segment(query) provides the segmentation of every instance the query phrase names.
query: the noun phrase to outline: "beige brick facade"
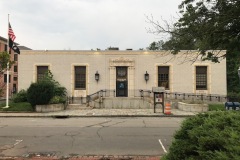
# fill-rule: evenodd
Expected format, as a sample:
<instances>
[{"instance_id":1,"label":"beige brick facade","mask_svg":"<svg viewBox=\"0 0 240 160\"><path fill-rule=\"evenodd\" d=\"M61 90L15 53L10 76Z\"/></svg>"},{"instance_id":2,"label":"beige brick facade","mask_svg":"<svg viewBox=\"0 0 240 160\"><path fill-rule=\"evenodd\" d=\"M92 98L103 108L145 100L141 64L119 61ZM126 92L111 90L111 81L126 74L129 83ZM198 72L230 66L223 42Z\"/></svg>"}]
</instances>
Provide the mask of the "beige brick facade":
<instances>
[{"instance_id":1,"label":"beige brick facade","mask_svg":"<svg viewBox=\"0 0 240 160\"><path fill-rule=\"evenodd\" d=\"M19 67L18 76L18 84L19 89L27 89L32 82L36 82L36 75L37 77L36 68L38 66L48 66L57 81L66 88L69 96L80 97L85 97L85 96L96 92L102 89L116 90L116 67L127 67L127 75L128 97L134 97L134 90L144 89L145 90L150 90L154 87L158 86L158 66L169 66L169 91L173 92L217 94L226 95L227 91L226 80L226 60L224 59L219 62L221 63L214 63L207 61L202 62L198 60L194 62L188 60L183 51L176 56L171 55L164 51L84 51L36 51L32 50L28 51L22 51L18 63ZM74 70L74 66L86 66L86 90L75 90L74 83L75 83ZM196 90L196 66L207 66L207 90ZM95 74L97 71L100 75L100 79L97 83L95 79ZM146 83L144 76L147 70L150 78ZM191 51L192 55L196 54L196 51ZM222 50L220 54L224 54L226 52Z\"/></svg>"}]
</instances>

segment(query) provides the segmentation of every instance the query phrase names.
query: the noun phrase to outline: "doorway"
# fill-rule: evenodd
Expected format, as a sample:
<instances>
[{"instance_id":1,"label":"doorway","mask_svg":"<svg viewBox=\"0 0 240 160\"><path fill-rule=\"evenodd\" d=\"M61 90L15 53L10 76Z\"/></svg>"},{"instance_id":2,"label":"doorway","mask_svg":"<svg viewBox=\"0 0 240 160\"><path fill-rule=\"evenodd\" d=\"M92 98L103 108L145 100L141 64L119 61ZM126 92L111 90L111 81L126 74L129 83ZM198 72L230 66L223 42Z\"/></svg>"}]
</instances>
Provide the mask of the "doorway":
<instances>
[{"instance_id":1,"label":"doorway","mask_svg":"<svg viewBox=\"0 0 240 160\"><path fill-rule=\"evenodd\" d=\"M128 67L124 67L126 66L122 67L116 67L116 96L119 97L128 97L128 74L127 70L128 72Z\"/></svg>"}]
</instances>

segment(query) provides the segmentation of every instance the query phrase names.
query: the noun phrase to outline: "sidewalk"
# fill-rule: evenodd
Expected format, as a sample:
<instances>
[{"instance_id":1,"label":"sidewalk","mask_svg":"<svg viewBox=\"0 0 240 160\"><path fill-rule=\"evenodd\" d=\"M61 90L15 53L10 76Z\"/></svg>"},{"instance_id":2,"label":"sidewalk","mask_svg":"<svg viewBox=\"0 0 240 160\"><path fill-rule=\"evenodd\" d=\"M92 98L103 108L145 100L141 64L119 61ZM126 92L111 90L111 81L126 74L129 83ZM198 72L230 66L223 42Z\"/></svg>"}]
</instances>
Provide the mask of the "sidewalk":
<instances>
[{"instance_id":1,"label":"sidewalk","mask_svg":"<svg viewBox=\"0 0 240 160\"><path fill-rule=\"evenodd\" d=\"M187 112L176 109L172 109L171 111L172 115L166 115L162 113L162 109L156 109L156 113L154 113L153 109L80 109L76 109L74 110L67 110L55 112L42 113L30 112L23 113L17 112L0 112L0 117L57 117L61 118L68 117L183 117L192 116L198 114L195 112Z\"/></svg>"}]
</instances>

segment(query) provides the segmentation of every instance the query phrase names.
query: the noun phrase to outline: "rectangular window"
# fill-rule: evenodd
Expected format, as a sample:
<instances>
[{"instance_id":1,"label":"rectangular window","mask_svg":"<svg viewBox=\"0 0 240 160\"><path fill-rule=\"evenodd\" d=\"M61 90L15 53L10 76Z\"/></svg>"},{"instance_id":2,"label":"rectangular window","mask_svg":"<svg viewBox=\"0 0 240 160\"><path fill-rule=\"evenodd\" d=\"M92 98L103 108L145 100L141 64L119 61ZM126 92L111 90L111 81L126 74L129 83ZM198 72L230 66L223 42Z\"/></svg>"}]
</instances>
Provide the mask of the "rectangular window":
<instances>
[{"instance_id":1,"label":"rectangular window","mask_svg":"<svg viewBox=\"0 0 240 160\"><path fill-rule=\"evenodd\" d=\"M14 81L17 81L18 79L18 77L14 77Z\"/></svg>"},{"instance_id":2,"label":"rectangular window","mask_svg":"<svg viewBox=\"0 0 240 160\"><path fill-rule=\"evenodd\" d=\"M196 90L207 90L207 66L196 66Z\"/></svg>"},{"instance_id":3,"label":"rectangular window","mask_svg":"<svg viewBox=\"0 0 240 160\"><path fill-rule=\"evenodd\" d=\"M7 83L7 74L4 74L4 83ZM9 84L11 81L11 75L9 75Z\"/></svg>"},{"instance_id":4,"label":"rectangular window","mask_svg":"<svg viewBox=\"0 0 240 160\"><path fill-rule=\"evenodd\" d=\"M86 66L75 66L75 89L82 89L82 90L86 89Z\"/></svg>"},{"instance_id":5,"label":"rectangular window","mask_svg":"<svg viewBox=\"0 0 240 160\"><path fill-rule=\"evenodd\" d=\"M7 51L7 44L5 44L4 47L4 51Z\"/></svg>"},{"instance_id":6,"label":"rectangular window","mask_svg":"<svg viewBox=\"0 0 240 160\"><path fill-rule=\"evenodd\" d=\"M18 67L16 66L14 66L14 72L18 72Z\"/></svg>"},{"instance_id":7,"label":"rectangular window","mask_svg":"<svg viewBox=\"0 0 240 160\"><path fill-rule=\"evenodd\" d=\"M13 84L13 91L11 91L15 94L17 91L17 85L15 84Z\"/></svg>"},{"instance_id":8,"label":"rectangular window","mask_svg":"<svg viewBox=\"0 0 240 160\"><path fill-rule=\"evenodd\" d=\"M158 87L165 87L165 89L169 89L170 88L169 85L169 66L158 66Z\"/></svg>"},{"instance_id":9,"label":"rectangular window","mask_svg":"<svg viewBox=\"0 0 240 160\"><path fill-rule=\"evenodd\" d=\"M45 73L48 71L48 66L37 66L37 81L38 81L44 78Z\"/></svg>"},{"instance_id":10,"label":"rectangular window","mask_svg":"<svg viewBox=\"0 0 240 160\"><path fill-rule=\"evenodd\" d=\"M14 54L14 61L18 61L18 54Z\"/></svg>"}]
</instances>

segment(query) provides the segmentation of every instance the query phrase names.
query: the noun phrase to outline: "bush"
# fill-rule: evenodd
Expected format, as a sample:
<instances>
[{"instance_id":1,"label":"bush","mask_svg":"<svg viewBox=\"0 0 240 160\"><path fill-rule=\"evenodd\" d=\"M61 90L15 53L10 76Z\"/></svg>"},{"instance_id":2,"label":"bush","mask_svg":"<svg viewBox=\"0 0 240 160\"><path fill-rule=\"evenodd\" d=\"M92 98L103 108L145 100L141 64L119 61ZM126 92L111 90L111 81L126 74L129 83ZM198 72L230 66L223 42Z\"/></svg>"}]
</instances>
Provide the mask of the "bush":
<instances>
[{"instance_id":1,"label":"bush","mask_svg":"<svg viewBox=\"0 0 240 160\"><path fill-rule=\"evenodd\" d=\"M240 159L240 148L239 144L240 134L240 126L239 124L240 120L240 116L239 112L233 111L217 111L215 112L209 112L205 114L200 114L196 116L188 118L183 122L181 127L179 131L178 130L174 136L174 139L169 149L169 153L162 158L164 160L212 160L233 159L235 160Z\"/></svg>"},{"instance_id":2,"label":"bush","mask_svg":"<svg viewBox=\"0 0 240 160\"><path fill-rule=\"evenodd\" d=\"M40 81L49 82L47 83L52 83L52 84L54 87L54 96L58 96L65 97L66 95L66 88L61 86L55 79L54 81L53 75L49 69L45 74L43 79Z\"/></svg>"},{"instance_id":3,"label":"bush","mask_svg":"<svg viewBox=\"0 0 240 160\"><path fill-rule=\"evenodd\" d=\"M13 102L17 103L20 102L27 102L27 91L23 90L21 90L16 94L14 94L13 98Z\"/></svg>"},{"instance_id":4,"label":"bush","mask_svg":"<svg viewBox=\"0 0 240 160\"><path fill-rule=\"evenodd\" d=\"M37 105L49 104L49 103L51 99L54 95L54 86L53 84L46 81L39 81L41 82L33 83L32 83L27 91L27 99L30 104L34 107Z\"/></svg>"},{"instance_id":5,"label":"bush","mask_svg":"<svg viewBox=\"0 0 240 160\"><path fill-rule=\"evenodd\" d=\"M59 96L56 96L52 97L52 98L49 103L52 104L65 103L66 101L67 100L63 97Z\"/></svg>"},{"instance_id":6,"label":"bush","mask_svg":"<svg viewBox=\"0 0 240 160\"><path fill-rule=\"evenodd\" d=\"M240 100L240 93L229 92L227 95L228 99L228 101L233 102L239 102Z\"/></svg>"}]
</instances>

